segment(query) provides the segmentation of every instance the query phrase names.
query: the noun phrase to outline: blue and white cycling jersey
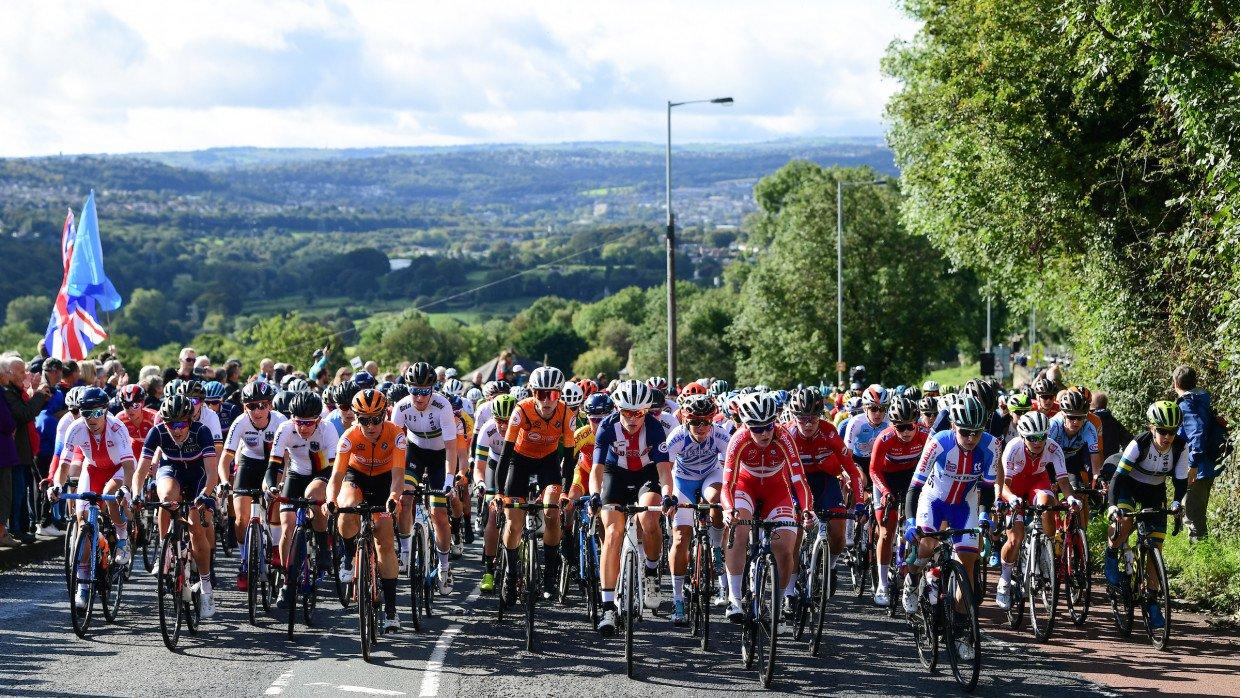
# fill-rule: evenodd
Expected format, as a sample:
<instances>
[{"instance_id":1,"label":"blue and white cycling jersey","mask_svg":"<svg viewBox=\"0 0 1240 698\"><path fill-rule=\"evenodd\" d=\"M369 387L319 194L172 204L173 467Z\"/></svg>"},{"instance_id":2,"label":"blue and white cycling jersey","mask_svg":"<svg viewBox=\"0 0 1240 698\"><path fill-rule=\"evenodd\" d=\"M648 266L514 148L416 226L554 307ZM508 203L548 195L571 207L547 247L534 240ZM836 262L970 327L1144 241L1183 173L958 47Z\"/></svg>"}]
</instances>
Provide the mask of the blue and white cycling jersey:
<instances>
[{"instance_id":1,"label":"blue and white cycling jersey","mask_svg":"<svg viewBox=\"0 0 1240 698\"><path fill-rule=\"evenodd\" d=\"M991 486L996 480L996 464L1000 460L999 441L984 432L977 446L968 452L960 448L953 430L937 432L927 441L912 481L912 487L923 486L919 508L927 502L939 501L950 505L968 503L972 508L977 506L977 482L982 482Z\"/></svg>"},{"instance_id":2,"label":"blue and white cycling jersey","mask_svg":"<svg viewBox=\"0 0 1240 698\"><path fill-rule=\"evenodd\" d=\"M673 476L683 479L702 479L721 466L727 447L729 437L721 427L716 424L701 443L694 440L687 426L677 426L666 439L666 449L669 457L673 459Z\"/></svg>"},{"instance_id":3,"label":"blue and white cycling jersey","mask_svg":"<svg viewBox=\"0 0 1240 698\"><path fill-rule=\"evenodd\" d=\"M1097 432L1093 424L1086 419L1083 425L1076 435L1070 437L1065 431L1065 414L1060 412L1050 419L1050 424L1047 434L1047 438L1054 441L1061 446L1067 458L1076 457L1084 447L1090 455L1099 451Z\"/></svg>"},{"instance_id":4,"label":"blue and white cycling jersey","mask_svg":"<svg viewBox=\"0 0 1240 698\"><path fill-rule=\"evenodd\" d=\"M868 463L875 441L881 432L891 425L886 417L877 425L871 425L867 416L863 414L852 417L848 420L844 434L844 444L856 459L864 459Z\"/></svg>"},{"instance_id":5,"label":"blue and white cycling jersey","mask_svg":"<svg viewBox=\"0 0 1240 698\"><path fill-rule=\"evenodd\" d=\"M592 462L594 466L617 467L633 472L639 471L648 466L669 461L665 445L666 433L662 425L655 416L647 414L636 433L629 434L624 431L618 411L604 419L597 428Z\"/></svg>"}]
</instances>

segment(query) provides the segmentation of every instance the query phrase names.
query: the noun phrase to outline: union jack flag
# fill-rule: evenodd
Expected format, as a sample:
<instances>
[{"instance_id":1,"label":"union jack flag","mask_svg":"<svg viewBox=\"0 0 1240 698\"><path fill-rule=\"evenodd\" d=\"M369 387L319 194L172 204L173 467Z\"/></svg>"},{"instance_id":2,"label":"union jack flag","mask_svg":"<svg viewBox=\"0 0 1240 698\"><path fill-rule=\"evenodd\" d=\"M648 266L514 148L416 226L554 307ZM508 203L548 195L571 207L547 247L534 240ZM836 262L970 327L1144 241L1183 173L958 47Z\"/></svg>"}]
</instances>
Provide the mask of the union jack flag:
<instances>
[{"instance_id":1,"label":"union jack flag","mask_svg":"<svg viewBox=\"0 0 1240 698\"><path fill-rule=\"evenodd\" d=\"M92 348L107 338L107 333L97 320L97 307L112 311L120 306L121 299L104 273L93 190L84 205L82 226L76 226L72 209L68 212L62 232L61 244L63 275L44 342L49 355L62 360L82 360Z\"/></svg>"}]
</instances>

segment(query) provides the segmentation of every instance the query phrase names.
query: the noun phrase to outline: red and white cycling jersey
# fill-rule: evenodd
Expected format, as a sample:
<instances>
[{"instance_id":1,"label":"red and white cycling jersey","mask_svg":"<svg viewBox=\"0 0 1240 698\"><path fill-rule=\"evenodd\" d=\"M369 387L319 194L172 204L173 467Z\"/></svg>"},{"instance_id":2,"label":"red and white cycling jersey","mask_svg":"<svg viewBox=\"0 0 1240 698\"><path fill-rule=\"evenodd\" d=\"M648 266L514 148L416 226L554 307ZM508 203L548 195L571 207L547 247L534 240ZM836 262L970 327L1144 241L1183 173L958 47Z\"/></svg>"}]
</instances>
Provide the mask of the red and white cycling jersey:
<instances>
[{"instance_id":1,"label":"red and white cycling jersey","mask_svg":"<svg viewBox=\"0 0 1240 698\"><path fill-rule=\"evenodd\" d=\"M133 464L134 460L128 429L120 420L107 414L104 426L98 434L91 433L84 418L78 418L70 426L65 436L63 453L70 454L71 462L80 462L84 466L79 482L78 492L103 493L103 487L110 480L122 474L121 469L126 462Z\"/></svg>"},{"instance_id":2,"label":"red and white cycling jersey","mask_svg":"<svg viewBox=\"0 0 1240 698\"><path fill-rule=\"evenodd\" d=\"M1028 451L1022 439L1017 438L1006 445L1002 455L1003 470L1009 492L1029 502L1035 490L1050 490L1052 480L1067 476L1063 449L1053 440L1047 439L1042 454L1036 457Z\"/></svg>"},{"instance_id":3,"label":"red and white cycling jersey","mask_svg":"<svg viewBox=\"0 0 1240 698\"><path fill-rule=\"evenodd\" d=\"M763 520L792 520L796 517L793 505L793 488L797 487L797 500L807 510L812 510L813 502L799 454L791 436L783 426L774 425L774 438L765 446L758 446L747 426L739 428L729 441L724 464L722 501L725 510L747 509Z\"/></svg>"},{"instance_id":4,"label":"red and white cycling jersey","mask_svg":"<svg viewBox=\"0 0 1240 698\"><path fill-rule=\"evenodd\" d=\"M796 421L790 422L787 428L799 455L804 472L808 474L823 473L838 478L842 472L847 472L854 495L854 501L861 501L862 493L860 472L834 425L820 418L818 428L812 437L804 435Z\"/></svg>"}]
</instances>

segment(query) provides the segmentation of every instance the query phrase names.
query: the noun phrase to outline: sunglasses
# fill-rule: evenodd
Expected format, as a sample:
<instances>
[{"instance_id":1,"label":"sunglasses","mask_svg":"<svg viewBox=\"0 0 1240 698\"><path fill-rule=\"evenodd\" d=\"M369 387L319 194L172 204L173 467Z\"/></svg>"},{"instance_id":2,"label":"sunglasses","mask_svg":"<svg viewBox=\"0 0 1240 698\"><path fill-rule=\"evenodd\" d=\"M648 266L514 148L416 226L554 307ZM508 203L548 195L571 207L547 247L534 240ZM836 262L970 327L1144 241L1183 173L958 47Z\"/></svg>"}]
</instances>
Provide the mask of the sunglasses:
<instances>
[{"instance_id":1,"label":"sunglasses","mask_svg":"<svg viewBox=\"0 0 1240 698\"><path fill-rule=\"evenodd\" d=\"M269 402L262 401L260 402L249 402L244 405L247 410L251 410L253 411L265 409L271 407Z\"/></svg>"},{"instance_id":2,"label":"sunglasses","mask_svg":"<svg viewBox=\"0 0 1240 698\"><path fill-rule=\"evenodd\" d=\"M123 403L124 409L128 410L139 409L145 405L141 402L136 401L134 402L129 402Z\"/></svg>"},{"instance_id":3,"label":"sunglasses","mask_svg":"<svg viewBox=\"0 0 1240 698\"><path fill-rule=\"evenodd\" d=\"M383 417L376 416L374 417L359 417L358 421L361 425L373 427L381 425L385 421Z\"/></svg>"},{"instance_id":4,"label":"sunglasses","mask_svg":"<svg viewBox=\"0 0 1240 698\"><path fill-rule=\"evenodd\" d=\"M897 432L903 433L911 431L915 429L914 425L910 423L906 423L902 424L897 424L893 426Z\"/></svg>"},{"instance_id":5,"label":"sunglasses","mask_svg":"<svg viewBox=\"0 0 1240 698\"><path fill-rule=\"evenodd\" d=\"M1076 422L1081 422L1085 420L1085 416L1067 415L1065 417L1065 421Z\"/></svg>"},{"instance_id":6,"label":"sunglasses","mask_svg":"<svg viewBox=\"0 0 1240 698\"><path fill-rule=\"evenodd\" d=\"M982 430L968 430L962 429L957 431L962 438L972 439L975 438L979 438L982 433Z\"/></svg>"},{"instance_id":7,"label":"sunglasses","mask_svg":"<svg viewBox=\"0 0 1240 698\"><path fill-rule=\"evenodd\" d=\"M422 397L431 395L434 390L432 387L418 387L410 389L411 394Z\"/></svg>"},{"instance_id":8,"label":"sunglasses","mask_svg":"<svg viewBox=\"0 0 1240 698\"><path fill-rule=\"evenodd\" d=\"M1022 437L1026 442L1035 443L1040 443L1046 441L1048 435L1044 434L1035 434Z\"/></svg>"},{"instance_id":9,"label":"sunglasses","mask_svg":"<svg viewBox=\"0 0 1240 698\"><path fill-rule=\"evenodd\" d=\"M207 405L212 405L217 406L222 404L222 399L208 399L205 401Z\"/></svg>"},{"instance_id":10,"label":"sunglasses","mask_svg":"<svg viewBox=\"0 0 1240 698\"><path fill-rule=\"evenodd\" d=\"M301 427L314 426L318 424L320 420L316 418L312 419L294 419L296 426Z\"/></svg>"},{"instance_id":11,"label":"sunglasses","mask_svg":"<svg viewBox=\"0 0 1240 698\"><path fill-rule=\"evenodd\" d=\"M751 433L758 434L764 434L770 432L774 429L774 423L770 423L760 426L750 426L749 429Z\"/></svg>"},{"instance_id":12,"label":"sunglasses","mask_svg":"<svg viewBox=\"0 0 1240 698\"><path fill-rule=\"evenodd\" d=\"M198 398L191 398L190 400L193 407L197 407L203 403L203 400Z\"/></svg>"},{"instance_id":13,"label":"sunglasses","mask_svg":"<svg viewBox=\"0 0 1240 698\"><path fill-rule=\"evenodd\" d=\"M191 363L197 360L196 359L195 357L186 357L188 358L183 358L182 357L181 362L186 363Z\"/></svg>"},{"instance_id":14,"label":"sunglasses","mask_svg":"<svg viewBox=\"0 0 1240 698\"><path fill-rule=\"evenodd\" d=\"M621 409L620 412L621 416L629 418L634 418L642 416L645 414L645 410L635 410Z\"/></svg>"},{"instance_id":15,"label":"sunglasses","mask_svg":"<svg viewBox=\"0 0 1240 698\"><path fill-rule=\"evenodd\" d=\"M552 389L537 389L533 391L536 398L541 401L554 400L559 398L559 391Z\"/></svg>"},{"instance_id":16,"label":"sunglasses","mask_svg":"<svg viewBox=\"0 0 1240 698\"><path fill-rule=\"evenodd\" d=\"M169 428L172 430L180 430L187 429L190 425L190 421L178 421L169 423Z\"/></svg>"},{"instance_id":17,"label":"sunglasses","mask_svg":"<svg viewBox=\"0 0 1240 698\"><path fill-rule=\"evenodd\" d=\"M80 414L87 419L91 419L103 417L107 412L107 408L94 408L88 409L80 410Z\"/></svg>"},{"instance_id":18,"label":"sunglasses","mask_svg":"<svg viewBox=\"0 0 1240 698\"><path fill-rule=\"evenodd\" d=\"M1155 430L1157 434L1163 436L1168 437L1177 435L1178 430L1175 429L1157 428Z\"/></svg>"},{"instance_id":19,"label":"sunglasses","mask_svg":"<svg viewBox=\"0 0 1240 698\"><path fill-rule=\"evenodd\" d=\"M687 421L687 425L691 428L695 428L708 427L713 424L710 420L702 419L692 419Z\"/></svg>"},{"instance_id":20,"label":"sunglasses","mask_svg":"<svg viewBox=\"0 0 1240 698\"><path fill-rule=\"evenodd\" d=\"M881 407L865 407L865 411L872 413L881 413L885 410Z\"/></svg>"}]
</instances>

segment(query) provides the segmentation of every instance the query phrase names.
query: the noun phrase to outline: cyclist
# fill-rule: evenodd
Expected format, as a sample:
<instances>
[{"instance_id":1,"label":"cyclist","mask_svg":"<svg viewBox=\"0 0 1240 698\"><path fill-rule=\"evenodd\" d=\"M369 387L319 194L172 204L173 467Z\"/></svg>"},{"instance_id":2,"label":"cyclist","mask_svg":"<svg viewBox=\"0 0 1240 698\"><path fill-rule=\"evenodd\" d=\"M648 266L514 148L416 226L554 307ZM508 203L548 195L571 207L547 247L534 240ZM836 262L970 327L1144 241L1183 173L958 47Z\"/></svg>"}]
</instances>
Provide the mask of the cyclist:
<instances>
[{"instance_id":1,"label":"cyclist","mask_svg":"<svg viewBox=\"0 0 1240 698\"><path fill-rule=\"evenodd\" d=\"M840 513L844 512L845 500L841 478L846 473L852 501L859 508L863 506L863 478L842 439L832 424L819 416L822 412L822 400L816 391L806 388L798 390L791 395L788 405L792 419L786 427L799 454L799 458L816 511ZM837 556L845 549L845 519L831 519L828 524L829 554L828 569L833 570ZM790 575L786 595L792 596L797 575L794 569ZM791 612L791 604L784 606Z\"/></svg>"},{"instance_id":2,"label":"cyclist","mask_svg":"<svg viewBox=\"0 0 1240 698\"><path fill-rule=\"evenodd\" d=\"M224 384L218 381L210 381L204 384L204 401L207 408L215 412L220 421L222 430L227 431L241 412L241 407L233 402L224 400L228 389Z\"/></svg>"},{"instance_id":3,"label":"cyclist","mask_svg":"<svg viewBox=\"0 0 1240 698\"><path fill-rule=\"evenodd\" d=\"M219 458L218 473L219 481L228 482L231 478L233 490L254 490L262 487L276 431L286 420L285 415L272 409L276 392L270 383L257 381L246 384L241 392L245 412L230 427L223 458ZM236 541L242 541L241 560L246 561L245 533L251 508L251 496L233 496L233 510L236 514ZM243 563L238 572L237 591L248 591L248 578ZM278 539L282 534L272 526L272 539ZM235 463L235 475L230 476Z\"/></svg>"},{"instance_id":4,"label":"cyclist","mask_svg":"<svg viewBox=\"0 0 1240 698\"><path fill-rule=\"evenodd\" d=\"M451 557L458 558L463 554L463 545L472 543L473 531L467 493L472 472L470 442L475 426L473 418L464 408L466 401L458 395L447 395L455 419L457 431L456 444L456 463L448 463L452 483L458 486L455 491L456 495L450 502L451 510L450 524L452 535ZM445 384L455 381L461 382L454 378L448 378Z\"/></svg>"},{"instance_id":5,"label":"cyclist","mask_svg":"<svg viewBox=\"0 0 1240 698\"><path fill-rule=\"evenodd\" d=\"M989 515L984 512L979 515L979 504L989 509L993 499L993 488L979 485L994 485L1000 455L997 440L984 431L990 419L985 406L973 395L963 395L954 401L950 410L951 429L938 432L929 438L920 459L906 498L905 536L912 539L915 527L930 533L941 528L968 529L976 528L980 520L989 522ZM977 533L953 536L955 555L965 568L971 580L979 549ZM905 611L911 615L918 610L918 589L911 577L906 577L902 601ZM918 547L918 566L931 557L936 543L932 538L923 538ZM970 659L973 647L960 640L957 645L961 658ZM937 580L929 578L929 583L935 584Z\"/></svg>"},{"instance_id":6,"label":"cyclist","mask_svg":"<svg viewBox=\"0 0 1240 698\"><path fill-rule=\"evenodd\" d=\"M575 446L575 461L576 465L572 483L569 489L568 500L575 501L591 493L590 484L596 430L601 422L615 411L615 405L607 394L596 392L585 400L583 411L588 421L586 425L577 429L574 434Z\"/></svg>"},{"instance_id":7,"label":"cyclist","mask_svg":"<svg viewBox=\"0 0 1240 698\"><path fill-rule=\"evenodd\" d=\"M411 487L423 482L430 495L430 516L439 566L438 593L444 596L452 592L454 581L450 562L451 540L448 501L454 487L457 462L457 424L449 400L435 392L436 371L428 362L416 362L407 369L404 378L411 393L393 406L391 421L405 430L408 441L405 469L405 482ZM411 535L415 506L402 507L399 520L399 565L403 575L410 555Z\"/></svg>"},{"instance_id":8,"label":"cyclist","mask_svg":"<svg viewBox=\"0 0 1240 698\"><path fill-rule=\"evenodd\" d=\"M1047 377L1043 377L1034 381L1032 388L1036 399L1035 408L1050 418L1054 417L1059 411L1059 406L1056 399L1058 387L1054 381Z\"/></svg>"},{"instance_id":9,"label":"cyclist","mask_svg":"<svg viewBox=\"0 0 1240 698\"><path fill-rule=\"evenodd\" d=\"M776 424L777 409L773 396L763 393L751 393L740 400L737 409L744 426L729 441L724 464L724 486L722 498L726 526L735 526L734 539L743 543L725 550L729 603L726 614L730 622L740 622L745 617L740 605L741 578L745 571L747 554L744 542L749 540L749 527L733 524L737 521L755 518L783 524L772 534L772 549L776 558L777 574L776 584L787 592L789 580L794 569L798 526L796 505L803 507L807 525L814 520L815 504L793 439L785 428Z\"/></svg>"},{"instance_id":10,"label":"cyclist","mask_svg":"<svg viewBox=\"0 0 1240 698\"><path fill-rule=\"evenodd\" d=\"M323 406L321 398L310 390L294 394L290 404L290 419L277 426L263 487L271 490L283 475L282 495L287 498L305 498L325 501L326 483L330 476L330 463L335 460L339 438L334 428L322 420ZM281 534L279 542L280 559L287 565L292 563L290 553L296 521L296 510L292 505L284 504L280 508ZM325 505L320 507L311 520L319 551L318 568L322 571L326 566L328 512ZM281 585L277 604L284 606L286 589ZM296 570L285 570L291 575Z\"/></svg>"},{"instance_id":11,"label":"cyclist","mask_svg":"<svg viewBox=\"0 0 1240 698\"><path fill-rule=\"evenodd\" d=\"M332 397L337 407L327 414L326 421L336 429L337 436L342 435L344 431L355 424L356 417L351 406L352 400L358 391L357 386L351 382L346 382L328 388L332 391Z\"/></svg>"},{"instance_id":12,"label":"cyclist","mask_svg":"<svg viewBox=\"0 0 1240 698\"><path fill-rule=\"evenodd\" d=\"M919 414L918 425L930 431L935 423L939 410L937 396L926 395L918 401L917 405Z\"/></svg>"},{"instance_id":13,"label":"cyclist","mask_svg":"<svg viewBox=\"0 0 1240 698\"><path fill-rule=\"evenodd\" d=\"M1171 476L1174 496L1168 508L1179 517L1192 471L1187 443L1178 433L1183 420L1182 410L1176 402L1164 400L1152 403L1146 411L1148 430L1131 441L1125 449L1111 481L1108 496L1110 523L1104 561L1104 571L1109 585L1118 586L1121 582L1117 548L1132 533L1132 519L1117 517L1116 510L1131 512L1146 508L1166 508L1166 478ZM1166 532L1166 515L1144 520L1151 528L1150 540L1160 549ZM1152 601L1147 609L1150 628L1162 628L1166 622L1157 603ZM1146 568L1146 580L1151 590L1158 591L1159 580L1151 565Z\"/></svg>"},{"instance_id":14,"label":"cyclist","mask_svg":"<svg viewBox=\"0 0 1240 698\"><path fill-rule=\"evenodd\" d=\"M930 435L929 429L915 422L916 411L913 401L907 398L895 398L888 409L888 419L892 425L879 434L872 451L869 470L873 483L873 496L884 513L877 520L877 553L878 581L873 602L880 607L889 604L890 568L894 539L899 534L896 503L904 501L920 456Z\"/></svg>"},{"instance_id":15,"label":"cyclist","mask_svg":"<svg viewBox=\"0 0 1240 698\"><path fill-rule=\"evenodd\" d=\"M1012 418L1005 439L1005 443L1011 442L1019 437L1018 428L1019 421L1022 417L1033 409L1033 403L1028 394L1022 391L1017 391L1008 396L1005 401L1008 411Z\"/></svg>"},{"instance_id":16,"label":"cyclist","mask_svg":"<svg viewBox=\"0 0 1240 698\"><path fill-rule=\"evenodd\" d=\"M502 452L508 423L517 401L511 395L503 394L486 403L486 413L491 415L483 425L477 435L474 452L475 464L474 476L475 482L484 483L485 490L484 501L486 505L483 535L483 572L480 589L487 594L494 592L494 572L498 538L496 515L492 504L498 491L496 480L496 467L499 456ZM479 410L479 416L483 416L483 411Z\"/></svg>"},{"instance_id":17,"label":"cyclist","mask_svg":"<svg viewBox=\"0 0 1240 698\"><path fill-rule=\"evenodd\" d=\"M679 424L676 413L679 409L679 405L674 401L667 398L664 392L656 388L652 388L652 403L651 414L659 420L665 431L665 433L669 433L676 428Z\"/></svg>"},{"instance_id":18,"label":"cyclist","mask_svg":"<svg viewBox=\"0 0 1240 698\"><path fill-rule=\"evenodd\" d=\"M581 408L586 396L578 383L570 381L564 383L562 394L562 399L565 403L573 417L573 426L574 430L578 429L587 425L588 421L581 412Z\"/></svg>"},{"instance_id":19,"label":"cyclist","mask_svg":"<svg viewBox=\"0 0 1240 698\"><path fill-rule=\"evenodd\" d=\"M558 508L560 496L571 480L573 469L574 430L572 426L573 416L566 404L559 399L564 378L560 369L549 366L540 366L531 373L527 386L534 395L518 401L509 421L497 470L497 480L501 494L510 500L524 501L529 490L531 480L536 480L544 505ZM544 598L553 599L557 595L561 561L559 545L562 535L559 515L544 516L543 540L544 568ZM503 539L508 570L518 569L518 548L525 525L525 516L516 515L507 517ZM515 599L516 576L510 575L506 579L508 599Z\"/></svg>"},{"instance_id":20,"label":"cyclist","mask_svg":"<svg viewBox=\"0 0 1240 698\"><path fill-rule=\"evenodd\" d=\"M89 387L80 393L78 405L81 416L72 423L64 439L62 453L69 453L72 461L81 472L77 493L116 494L119 490L122 500L130 498L123 484L133 476L135 462L125 425L108 412L109 399L106 392L96 387ZM120 524L120 502L105 502L111 521L116 523L117 552L115 561L121 565L128 564L131 554L128 544L126 527ZM53 486L48 493L48 501L55 502L68 479L70 468L58 468ZM74 603L79 608L85 608L88 598L86 586L80 584ZM87 503L79 500L77 510L84 520ZM83 567L78 570L79 575L90 573ZM83 566L90 561L83 559Z\"/></svg>"},{"instance_id":21,"label":"cyclist","mask_svg":"<svg viewBox=\"0 0 1240 698\"><path fill-rule=\"evenodd\" d=\"M686 423L673 429L668 436L665 443L667 454L672 461L673 491L680 505L697 505L699 499L712 504L719 503L722 478L721 459L726 451L729 437L713 420L718 410L713 400L704 394L690 394L679 410ZM691 534L695 516L691 509L679 509L675 512L673 538L669 560L669 570L672 576L673 611L671 620L674 625L683 625L686 621L684 590L685 575L687 571ZM722 520L720 512L712 512L712 526L709 532L712 550L720 548L722 540Z\"/></svg>"},{"instance_id":22,"label":"cyclist","mask_svg":"<svg viewBox=\"0 0 1240 698\"><path fill-rule=\"evenodd\" d=\"M1049 419L1048 437L1063 448L1066 471L1075 488L1088 488L1101 471L1102 459L1097 429L1087 419L1089 404L1081 393L1069 390L1062 392L1058 400L1059 413ZM1081 507L1081 527L1087 527L1088 522L1089 504L1086 498Z\"/></svg>"},{"instance_id":23,"label":"cyclist","mask_svg":"<svg viewBox=\"0 0 1240 698\"><path fill-rule=\"evenodd\" d=\"M135 461L140 457L142 445L148 432L154 427L156 418L156 411L145 406L146 394L143 388L137 384L130 384L118 389L118 395L123 409L117 416L121 422L127 428Z\"/></svg>"},{"instance_id":24,"label":"cyclist","mask_svg":"<svg viewBox=\"0 0 1240 698\"><path fill-rule=\"evenodd\" d=\"M1074 510L1081 505L1075 497L1065 469L1063 449L1055 441L1047 439L1050 422L1042 412L1030 411L1020 418L1017 428L1019 438L1009 442L1004 449L996 487L996 500L1013 510L1013 516L1001 554L1002 565L1000 578L996 588L996 604L1003 610L1009 609L1011 602L1010 586L1013 567L1023 541L1026 517L1020 515L1020 507L1027 502L1043 505L1054 503L1055 497L1050 484L1053 478L1066 499L1066 503ZM1053 514L1047 511L1043 516L1043 530L1055 531Z\"/></svg>"},{"instance_id":25,"label":"cyclist","mask_svg":"<svg viewBox=\"0 0 1240 698\"><path fill-rule=\"evenodd\" d=\"M661 504L666 512L676 505L670 458L666 450L666 433L658 419L650 413L654 391L641 381L625 380L617 385L611 396L617 410L600 423L596 432L591 471L592 505L632 505L653 506ZM608 637L615 632L617 615L615 587L619 576L621 546L625 538L626 515L621 511L606 509L600 513L604 528L603 548L600 561L600 583L603 612L597 627L601 634ZM660 605L657 571L662 539L658 511L648 511L637 515L642 535L645 563L643 585L644 605L652 611Z\"/></svg>"},{"instance_id":26,"label":"cyclist","mask_svg":"<svg viewBox=\"0 0 1240 698\"><path fill-rule=\"evenodd\" d=\"M352 400L352 407L357 416L357 424L345 431L339 440L335 462L327 490L327 501L341 507L351 507L364 504L371 506L387 506L389 510L399 510L404 481L406 441L404 430L385 418L388 407L387 398L375 389L363 389ZM375 545L384 604L385 618L383 627L384 633L400 630L400 624L396 609L396 586L398 570L393 528L390 515L381 515L375 530ZM339 574L341 581L347 583L353 581L353 559L360 522L357 515L340 515L338 526L346 551Z\"/></svg>"},{"instance_id":27,"label":"cyclist","mask_svg":"<svg viewBox=\"0 0 1240 698\"><path fill-rule=\"evenodd\" d=\"M207 426L192 419L194 408L189 397L174 395L164 399L159 410L160 423L149 431L143 445L141 459L132 479L132 491L139 491L158 452L159 464L156 476L157 494L162 503L178 503L192 497L196 508L205 519L205 526L195 525L200 516L191 515L186 522L191 537L191 548L200 574L199 589L201 596L200 617L205 619L213 616L215 612L211 582L211 545L214 539L213 513L214 500L210 495L217 482L217 471L207 465L216 458L214 437ZM159 530L166 532L171 521L167 510L159 509Z\"/></svg>"},{"instance_id":28,"label":"cyclist","mask_svg":"<svg viewBox=\"0 0 1240 698\"><path fill-rule=\"evenodd\" d=\"M923 397L936 398L941 395L941 386L937 381L931 380L927 380L922 384L921 391Z\"/></svg>"}]
</instances>

